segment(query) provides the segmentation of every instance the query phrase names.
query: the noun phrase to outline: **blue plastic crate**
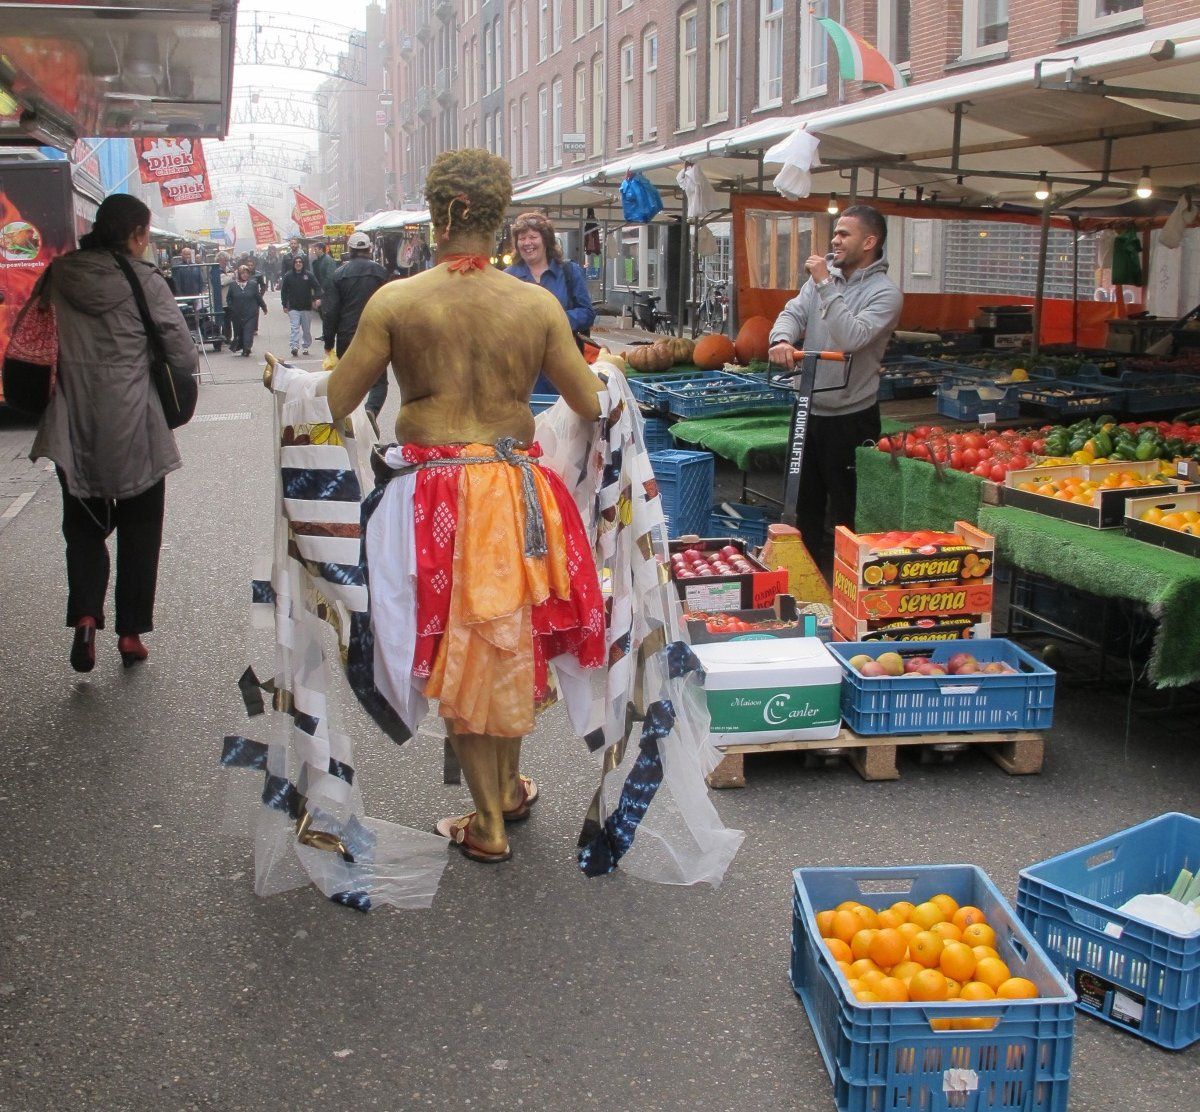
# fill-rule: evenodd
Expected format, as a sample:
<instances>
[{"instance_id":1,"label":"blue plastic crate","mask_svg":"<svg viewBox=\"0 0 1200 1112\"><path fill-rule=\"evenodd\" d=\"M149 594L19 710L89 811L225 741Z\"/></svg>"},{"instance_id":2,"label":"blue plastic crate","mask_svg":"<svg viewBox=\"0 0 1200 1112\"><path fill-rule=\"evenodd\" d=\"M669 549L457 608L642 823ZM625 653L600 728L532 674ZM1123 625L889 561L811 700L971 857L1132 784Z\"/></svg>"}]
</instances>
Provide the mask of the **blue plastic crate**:
<instances>
[{"instance_id":1,"label":"blue plastic crate","mask_svg":"<svg viewBox=\"0 0 1200 1112\"><path fill-rule=\"evenodd\" d=\"M645 418L644 423L644 438L647 451L652 453L667 450L672 450L675 446L675 442L669 431L671 422L661 418Z\"/></svg>"},{"instance_id":2,"label":"blue plastic crate","mask_svg":"<svg viewBox=\"0 0 1200 1112\"><path fill-rule=\"evenodd\" d=\"M993 414L996 420L1008 420L1016 418L1020 412L1020 404L1015 387L997 385L948 376L937 389L937 411L941 416L962 421L978 421L983 414Z\"/></svg>"},{"instance_id":3,"label":"blue plastic crate","mask_svg":"<svg viewBox=\"0 0 1200 1112\"><path fill-rule=\"evenodd\" d=\"M949 1108L1019 1112L1062 1112L1067 1108L1074 1026L1074 993L984 872L973 865L934 865L885 868L801 868L794 870L791 984L803 1003L832 1082L839 1112L941 1112ZM942 891L961 903L980 907L997 933L996 949L1013 974L1033 980L1040 994L1035 999L904 1003L860 1003L818 933L816 913L850 899L880 910L901 899L919 903ZM957 1020L973 1020L972 1029L940 1029ZM955 1081L965 1086L956 1096L951 1091Z\"/></svg>"},{"instance_id":4,"label":"blue plastic crate","mask_svg":"<svg viewBox=\"0 0 1200 1112\"><path fill-rule=\"evenodd\" d=\"M1200 1040L1200 930L1182 936L1115 910L1134 895L1168 891L1183 868L1200 872L1200 819L1182 813L1169 813L1020 871L1016 911L1078 993L1077 1008L1166 1048L1178 1049Z\"/></svg>"},{"instance_id":5,"label":"blue plastic crate","mask_svg":"<svg viewBox=\"0 0 1200 1112\"><path fill-rule=\"evenodd\" d=\"M691 534L703 536L708 526L713 498L715 463L712 453L671 449L649 454L668 527L668 537L675 537Z\"/></svg>"},{"instance_id":6,"label":"blue plastic crate","mask_svg":"<svg viewBox=\"0 0 1200 1112\"><path fill-rule=\"evenodd\" d=\"M771 385L766 379L726 372L709 372L716 377L710 379L660 384L655 396L657 405L663 405L671 415L682 419L705 417L721 414L783 408L793 405L795 395L789 388Z\"/></svg>"},{"instance_id":7,"label":"blue plastic crate","mask_svg":"<svg viewBox=\"0 0 1200 1112\"><path fill-rule=\"evenodd\" d=\"M874 735L995 730L1045 730L1052 724L1056 672L1015 644L1005 639L977 639L966 643L937 641L893 643L871 642L840 642L829 647L843 665L842 710L844 721L859 734ZM875 658L889 650L905 656L927 656L935 663L943 663L956 653L968 651L981 662L1002 661L1019 670L1015 673L932 676L865 677L847 663L851 657L862 653Z\"/></svg>"},{"instance_id":8,"label":"blue plastic crate","mask_svg":"<svg viewBox=\"0 0 1200 1112\"><path fill-rule=\"evenodd\" d=\"M1155 374L1133 371L1124 373L1119 380L1124 391L1122 408L1126 414L1135 415L1176 411L1200 407L1200 376L1177 374Z\"/></svg>"},{"instance_id":9,"label":"blue plastic crate","mask_svg":"<svg viewBox=\"0 0 1200 1112\"><path fill-rule=\"evenodd\" d=\"M554 404L560 400L560 395L556 394L547 395L543 394L535 394L530 397L529 405L531 410L535 416L543 412Z\"/></svg>"},{"instance_id":10,"label":"blue plastic crate","mask_svg":"<svg viewBox=\"0 0 1200 1112\"><path fill-rule=\"evenodd\" d=\"M705 535L712 537L735 537L755 546L761 546L766 543L768 526L779 521L779 512L768 512L761 507L734 503L728 503L732 513L721 504L713 505L708 531Z\"/></svg>"},{"instance_id":11,"label":"blue plastic crate","mask_svg":"<svg viewBox=\"0 0 1200 1112\"><path fill-rule=\"evenodd\" d=\"M728 376L722 371L699 371L680 373L673 373L668 371L653 375L629 378L628 382L634 398L645 407L657 412L667 413L667 399L662 395L665 388L685 385L713 383Z\"/></svg>"},{"instance_id":12,"label":"blue plastic crate","mask_svg":"<svg viewBox=\"0 0 1200 1112\"><path fill-rule=\"evenodd\" d=\"M928 396L935 393L949 367L945 362L907 355L886 356L880 371L880 399Z\"/></svg>"},{"instance_id":13,"label":"blue plastic crate","mask_svg":"<svg viewBox=\"0 0 1200 1112\"><path fill-rule=\"evenodd\" d=\"M1126 391L1119 387L1098 381L1083 381L1060 378L1052 381L1034 380L1014 388L1018 399L1020 412L1062 421L1092 414L1112 413L1125 408Z\"/></svg>"}]
</instances>

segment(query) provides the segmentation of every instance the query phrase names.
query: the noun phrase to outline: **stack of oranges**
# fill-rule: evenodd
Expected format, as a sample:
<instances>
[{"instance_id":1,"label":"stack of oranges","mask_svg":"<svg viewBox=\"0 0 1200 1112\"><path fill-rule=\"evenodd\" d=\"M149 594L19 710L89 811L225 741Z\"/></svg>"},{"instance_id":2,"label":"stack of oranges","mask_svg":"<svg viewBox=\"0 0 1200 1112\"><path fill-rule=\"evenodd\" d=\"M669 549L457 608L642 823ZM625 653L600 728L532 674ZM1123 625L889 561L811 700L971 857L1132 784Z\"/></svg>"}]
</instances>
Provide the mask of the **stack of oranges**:
<instances>
[{"instance_id":1,"label":"stack of oranges","mask_svg":"<svg viewBox=\"0 0 1200 1112\"><path fill-rule=\"evenodd\" d=\"M844 973L857 1000L863 1004L959 1000L1025 999L1038 997L1036 985L1025 977L1014 976L995 948L996 933L978 907L960 904L948 893L940 893L918 904L901 900L879 911L853 899L816 914L817 928L833 958ZM946 1020L943 1025L961 1028L993 1026L994 1018Z\"/></svg>"}]
</instances>

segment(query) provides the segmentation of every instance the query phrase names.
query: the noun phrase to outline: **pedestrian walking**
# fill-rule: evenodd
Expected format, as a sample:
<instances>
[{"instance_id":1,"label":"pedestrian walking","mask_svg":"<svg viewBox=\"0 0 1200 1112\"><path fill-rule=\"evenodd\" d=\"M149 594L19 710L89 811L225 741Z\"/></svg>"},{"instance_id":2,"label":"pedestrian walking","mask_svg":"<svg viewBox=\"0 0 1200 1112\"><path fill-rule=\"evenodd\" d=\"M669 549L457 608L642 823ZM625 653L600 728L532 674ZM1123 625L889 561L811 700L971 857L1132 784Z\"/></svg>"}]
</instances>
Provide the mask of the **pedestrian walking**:
<instances>
[{"instance_id":1,"label":"pedestrian walking","mask_svg":"<svg viewBox=\"0 0 1200 1112\"><path fill-rule=\"evenodd\" d=\"M165 476L182 462L151 379L149 342L130 280L117 262L117 252L128 257L171 366L196 373L197 350L163 275L145 258L150 236L150 210L138 198L115 193L98 206L92 231L81 239L79 249L52 263L51 293L58 330L58 384L37 431L29 458L53 460L62 491L62 531L65 541L68 590L66 624L75 630L69 661L77 672L91 672L96 662L96 632L105 628L105 607L110 571L107 537L116 533L115 627L121 659L127 668L149 657L140 636L152 630L165 501Z\"/></svg>"},{"instance_id":2,"label":"pedestrian walking","mask_svg":"<svg viewBox=\"0 0 1200 1112\"><path fill-rule=\"evenodd\" d=\"M315 276L305 269L301 257L293 257L292 270L283 277L280 288L281 303L284 310L288 314L290 327L290 350L293 357L299 354L308 355L311 345L311 319L314 306L321 298L321 289Z\"/></svg>"},{"instance_id":3,"label":"pedestrian walking","mask_svg":"<svg viewBox=\"0 0 1200 1112\"><path fill-rule=\"evenodd\" d=\"M244 357L250 357L254 337L257 332L259 309L265 314L268 310L263 295L262 285L252 275L248 265L244 264L239 267L235 280L226 290L226 310L230 318L233 338L230 347L231 353L239 353Z\"/></svg>"}]
</instances>

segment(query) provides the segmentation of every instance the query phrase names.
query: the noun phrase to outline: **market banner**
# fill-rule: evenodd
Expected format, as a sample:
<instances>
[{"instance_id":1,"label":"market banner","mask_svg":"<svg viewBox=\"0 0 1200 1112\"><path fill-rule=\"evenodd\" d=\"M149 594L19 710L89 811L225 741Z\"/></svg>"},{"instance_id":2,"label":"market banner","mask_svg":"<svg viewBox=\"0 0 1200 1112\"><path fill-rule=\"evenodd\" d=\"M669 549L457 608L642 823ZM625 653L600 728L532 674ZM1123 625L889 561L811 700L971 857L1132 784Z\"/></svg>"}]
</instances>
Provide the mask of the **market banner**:
<instances>
[{"instance_id":1,"label":"market banner","mask_svg":"<svg viewBox=\"0 0 1200 1112\"><path fill-rule=\"evenodd\" d=\"M293 192L296 200L291 216L303 237L313 237L321 235L326 222L326 212L322 207L297 189L293 188Z\"/></svg>"},{"instance_id":2,"label":"market banner","mask_svg":"<svg viewBox=\"0 0 1200 1112\"><path fill-rule=\"evenodd\" d=\"M207 178L207 168L200 140L165 138L135 138L140 180L147 184L169 180L173 178L201 176Z\"/></svg>"},{"instance_id":3,"label":"market banner","mask_svg":"<svg viewBox=\"0 0 1200 1112\"><path fill-rule=\"evenodd\" d=\"M252 205L248 205L256 248L280 242L280 237L271 219Z\"/></svg>"},{"instance_id":4,"label":"market banner","mask_svg":"<svg viewBox=\"0 0 1200 1112\"><path fill-rule=\"evenodd\" d=\"M212 200L211 187L207 172L168 179L159 182L162 204L167 207Z\"/></svg>"}]
</instances>

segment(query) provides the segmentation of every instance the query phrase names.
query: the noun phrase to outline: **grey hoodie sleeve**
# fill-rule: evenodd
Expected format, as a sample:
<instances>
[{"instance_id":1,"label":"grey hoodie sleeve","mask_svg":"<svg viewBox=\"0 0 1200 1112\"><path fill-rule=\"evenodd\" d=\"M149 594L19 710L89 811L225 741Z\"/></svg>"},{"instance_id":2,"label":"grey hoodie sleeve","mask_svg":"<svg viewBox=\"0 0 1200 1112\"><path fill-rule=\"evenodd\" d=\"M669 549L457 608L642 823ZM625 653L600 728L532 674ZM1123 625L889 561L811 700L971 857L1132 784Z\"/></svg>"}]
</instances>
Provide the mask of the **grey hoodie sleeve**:
<instances>
[{"instance_id":1,"label":"grey hoodie sleeve","mask_svg":"<svg viewBox=\"0 0 1200 1112\"><path fill-rule=\"evenodd\" d=\"M903 305L903 294L891 281L880 281L858 310L852 310L843 295L843 285L835 283L818 292L827 339L834 349L846 352L858 352L882 336L890 336L899 320Z\"/></svg>"},{"instance_id":2,"label":"grey hoodie sleeve","mask_svg":"<svg viewBox=\"0 0 1200 1112\"><path fill-rule=\"evenodd\" d=\"M172 367L194 374L198 365L198 355L196 346L166 281L158 271L149 267L138 267L137 272L145 292L149 310L152 318L158 326L168 361Z\"/></svg>"},{"instance_id":3,"label":"grey hoodie sleeve","mask_svg":"<svg viewBox=\"0 0 1200 1112\"><path fill-rule=\"evenodd\" d=\"M810 278L801 288L797 296L788 301L776 319L770 331L770 343L786 342L798 346L807 329L809 310L808 300L814 289Z\"/></svg>"}]
</instances>

